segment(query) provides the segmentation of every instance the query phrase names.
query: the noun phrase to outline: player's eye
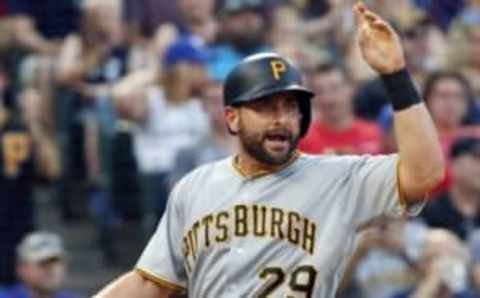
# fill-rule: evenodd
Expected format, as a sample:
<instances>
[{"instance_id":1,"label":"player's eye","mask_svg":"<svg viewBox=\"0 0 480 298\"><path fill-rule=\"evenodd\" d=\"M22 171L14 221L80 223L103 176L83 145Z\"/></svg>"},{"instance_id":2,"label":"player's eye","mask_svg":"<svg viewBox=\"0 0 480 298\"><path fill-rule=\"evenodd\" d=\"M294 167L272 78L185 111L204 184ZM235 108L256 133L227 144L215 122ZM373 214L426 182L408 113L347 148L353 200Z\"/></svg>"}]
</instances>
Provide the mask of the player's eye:
<instances>
[{"instance_id":1,"label":"player's eye","mask_svg":"<svg viewBox=\"0 0 480 298\"><path fill-rule=\"evenodd\" d=\"M266 111L271 107L268 102L268 100L257 100L259 101L252 102L247 104L246 106L249 108L253 109L257 111Z\"/></svg>"},{"instance_id":2,"label":"player's eye","mask_svg":"<svg viewBox=\"0 0 480 298\"><path fill-rule=\"evenodd\" d=\"M290 110L291 109L298 109L298 101L294 98L290 98L286 100L285 107Z\"/></svg>"}]
</instances>

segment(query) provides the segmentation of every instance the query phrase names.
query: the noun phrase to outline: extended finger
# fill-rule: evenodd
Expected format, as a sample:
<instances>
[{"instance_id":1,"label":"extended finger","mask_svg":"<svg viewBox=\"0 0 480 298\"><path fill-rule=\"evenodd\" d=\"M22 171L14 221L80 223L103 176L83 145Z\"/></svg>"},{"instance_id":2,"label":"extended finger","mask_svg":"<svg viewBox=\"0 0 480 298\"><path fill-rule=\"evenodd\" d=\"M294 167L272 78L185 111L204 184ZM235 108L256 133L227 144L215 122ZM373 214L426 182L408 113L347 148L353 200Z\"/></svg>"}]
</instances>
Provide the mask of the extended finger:
<instances>
[{"instance_id":1,"label":"extended finger","mask_svg":"<svg viewBox=\"0 0 480 298\"><path fill-rule=\"evenodd\" d=\"M364 5L363 1L359 1L353 5L353 9L360 12L360 13L366 10L367 8L365 4Z\"/></svg>"},{"instance_id":2,"label":"extended finger","mask_svg":"<svg viewBox=\"0 0 480 298\"><path fill-rule=\"evenodd\" d=\"M375 22L383 20L378 16L378 15L367 9L362 13L364 17L364 18L369 24L373 24Z\"/></svg>"},{"instance_id":3,"label":"extended finger","mask_svg":"<svg viewBox=\"0 0 480 298\"><path fill-rule=\"evenodd\" d=\"M365 4L364 3L360 1L353 6L353 10L355 15L356 22L359 27L365 23L365 21L363 13L365 12L366 8Z\"/></svg>"},{"instance_id":4,"label":"extended finger","mask_svg":"<svg viewBox=\"0 0 480 298\"><path fill-rule=\"evenodd\" d=\"M375 13L371 10L361 1L360 1L354 5L354 9L357 15L361 16L360 20L361 19L368 21L369 23L373 22L377 20L382 20L382 19L379 15Z\"/></svg>"},{"instance_id":5,"label":"extended finger","mask_svg":"<svg viewBox=\"0 0 480 298\"><path fill-rule=\"evenodd\" d=\"M393 32L393 29L390 27L388 23L382 20L376 20L370 24L371 28L372 28L383 33L390 34Z\"/></svg>"}]
</instances>

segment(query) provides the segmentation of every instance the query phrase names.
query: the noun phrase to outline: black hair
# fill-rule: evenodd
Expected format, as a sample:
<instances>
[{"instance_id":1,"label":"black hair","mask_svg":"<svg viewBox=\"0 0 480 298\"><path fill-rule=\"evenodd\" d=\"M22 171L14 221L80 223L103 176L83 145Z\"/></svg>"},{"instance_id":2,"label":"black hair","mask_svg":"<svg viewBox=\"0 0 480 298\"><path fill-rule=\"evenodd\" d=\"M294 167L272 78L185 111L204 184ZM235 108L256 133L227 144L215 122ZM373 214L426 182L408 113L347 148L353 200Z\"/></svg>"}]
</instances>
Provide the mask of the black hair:
<instances>
[{"instance_id":1,"label":"black hair","mask_svg":"<svg viewBox=\"0 0 480 298\"><path fill-rule=\"evenodd\" d=\"M471 123L471 112L474 108L475 103L474 100L474 93L473 88L470 82L464 75L459 72L446 70L439 70L433 72L429 74L425 81L422 95L425 102L428 106L430 98L432 94L434 89L439 82L444 79L451 79L457 81L462 86L464 93L465 98L467 105L467 112L462 122L465 124Z\"/></svg>"},{"instance_id":2,"label":"black hair","mask_svg":"<svg viewBox=\"0 0 480 298\"><path fill-rule=\"evenodd\" d=\"M454 71L441 70L430 73L426 79L425 82L422 95L424 100L428 103L428 101L433 92L433 90L438 82L444 79L451 79L455 80L460 83L464 90L465 96L467 100L472 101L474 97L473 89L470 83L465 76L458 72Z\"/></svg>"}]
</instances>

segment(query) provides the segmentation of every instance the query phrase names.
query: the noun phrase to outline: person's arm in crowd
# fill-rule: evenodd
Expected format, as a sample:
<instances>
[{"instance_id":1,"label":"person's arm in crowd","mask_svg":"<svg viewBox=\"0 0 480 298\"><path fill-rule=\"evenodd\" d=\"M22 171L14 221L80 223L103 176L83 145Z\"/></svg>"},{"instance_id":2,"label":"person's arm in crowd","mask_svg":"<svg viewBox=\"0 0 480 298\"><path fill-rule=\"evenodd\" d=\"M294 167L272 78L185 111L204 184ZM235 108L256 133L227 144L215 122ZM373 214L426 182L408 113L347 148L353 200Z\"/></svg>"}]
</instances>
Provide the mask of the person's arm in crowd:
<instances>
[{"instance_id":1,"label":"person's arm in crowd","mask_svg":"<svg viewBox=\"0 0 480 298\"><path fill-rule=\"evenodd\" d=\"M113 92L114 100L117 99L129 97L148 86L154 84L159 81L162 74L162 64L158 62L148 66L146 68L137 70L132 72L118 83L114 87ZM151 48L154 54L157 59L163 57L169 45L174 42L178 35L176 28L171 24L165 24L159 27L151 43Z\"/></svg>"},{"instance_id":2,"label":"person's arm in crowd","mask_svg":"<svg viewBox=\"0 0 480 298\"><path fill-rule=\"evenodd\" d=\"M391 98L394 111L394 123L399 152L398 177L402 199L408 204L416 203L424 198L426 194L434 188L443 178L445 170L444 161L435 127L425 106L421 101L405 69L406 65L402 47L399 38L390 25L383 20L377 15L367 9L363 4L359 3L354 8L358 23L358 35L360 48L365 61L376 71L381 75Z\"/></svg>"},{"instance_id":3,"label":"person's arm in crowd","mask_svg":"<svg viewBox=\"0 0 480 298\"><path fill-rule=\"evenodd\" d=\"M100 182L101 176L101 163L99 155L100 140L98 123L96 119L90 119L85 123L84 132L84 150L85 162L87 170L87 177L89 182L93 184Z\"/></svg>"},{"instance_id":4,"label":"person's arm in crowd","mask_svg":"<svg viewBox=\"0 0 480 298\"><path fill-rule=\"evenodd\" d=\"M34 161L37 173L43 178L49 180L53 180L59 176L60 172L60 157L57 145L50 134L46 132L40 120L40 116L41 111L39 107L41 99L34 89L28 89L23 92L21 96L23 116L26 122L33 143L34 153Z\"/></svg>"},{"instance_id":5,"label":"person's arm in crowd","mask_svg":"<svg viewBox=\"0 0 480 298\"><path fill-rule=\"evenodd\" d=\"M46 39L38 32L32 19L32 18L26 15L16 15L11 17L12 31L15 44L23 48L25 48L41 54L52 55L58 52L58 47L55 43L51 42Z\"/></svg>"},{"instance_id":6,"label":"person's arm in crowd","mask_svg":"<svg viewBox=\"0 0 480 298\"><path fill-rule=\"evenodd\" d=\"M411 297L420 298L436 298L440 294L446 290L443 282L439 273L437 272L432 272L421 281Z\"/></svg>"},{"instance_id":7,"label":"person's arm in crowd","mask_svg":"<svg viewBox=\"0 0 480 298\"><path fill-rule=\"evenodd\" d=\"M34 145L35 149L34 156L35 163L38 173L44 178L51 180L58 178L60 171L60 159L57 145L49 134L45 133L42 129L37 128L33 128L29 131L31 132Z\"/></svg>"},{"instance_id":8,"label":"person's arm in crowd","mask_svg":"<svg viewBox=\"0 0 480 298\"><path fill-rule=\"evenodd\" d=\"M134 270L117 279L107 286L100 292L92 298L129 298L133 297L152 298L168 298L179 297L183 294L170 289L163 287L156 283L145 278Z\"/></svg>"},{"instance_id":9,"label":"person's arm in crowd","mask_svg":"<svg viewBox=\"0 0 480 298\"><path fill-rule=\"evenodd\" d=\"M461 280L466 277L454 273L454 268L458 268L458 262L466 262L465 260L459 259L459 256L455 256L452 252L445 252L444 255L437 255L428 259L424 275L420 280L412 295L415 298L436 298L447 293L449 293L448 297L467 297L468 290L465 288L461 288L466 284ZM448 251L451 247L448 245L443 245L441 249ZM461 245L460 241L457 245ZM454 242L452 245L456 245Z\"/></svg>"},{"instance_id":10,"label":"person's arm in crowd","mask_svg":"<svg viewBox=\"0 0 480 298\"><path fill-rule=\"evenodd\" d=\"M341 296L344 292L348 290L355 278L355 274L357 270L358 266L363 259L368 253L371 248L375 245L376 237L378 235L373 235L369 230L368 235L366 234L360 237L359 242L355 249L353 253L349 258L347 265L340 282L338 288L336 295L337 297Z\"/></svg>"},{"instance_id":11,"label":"person's arm in crowd","mask_svg":"<svg viewBox=\"0 0 480 298\"><path fill-rule=\"evenodd\" d=\"M64 42L57 65L55 77L57 82L61 85L70 87L84 95L90 98L95 96L97 92L111 93L112 99L117 110L121 117L131 120L138 121L142 119L146 111L143 96L139 96L147 85L151 85L155 80L157 73L151 69L135 71L123 78L113 86L101 85L91 86L83 82L84 77L95 65L103 50L91 50L89 55L82 54L83 46L79 37L75 35L70 35Z\"/></svg>"},{"instance_id":12,"label":"person's arm in crowd","mask_svg":"<svg viewBox=\"0 0 480 298\"><path fill-rule=\"evenodd\" d=\"M159 74L156 70L148 69L143 70L139 70L128 75L117 83L114 86L112 90L112 100L117 111L122 118L138 122L144 121L147 111L147 107L146 88L158 81Z\"/></svg>"},{"instance_id":13,"label":"person's arm in crowd","mask_svg":"<svg viewBox=\"0 0 480 298\"><path fill-rule=\"evenodd\" d=\"M79 36L72 34L66 38L63 44L57 64L55 75L56 82L61 86L65 86L77 92L82 95L84 99L91 100L110 93L112 87L108 84L90 84L85 82L84 79L87 74L96 67L101 57L110 49L108 44L101 44L87 50L85 45L82 42Z\"/></svg>"},{"instance_id":14,"label":"person's arm in crowd","mask_svg":"<svg viewBox=\"0 0 480 298\"><path fill-rule=\"evenodd\" d=\"M341 294L344 290L345 292L354 279L358 266L363 259L371 250L378 249L389 252L391 254L407 260L404 241L401 230L403 229L403 224L397 221L388 219L385 219L370 226L368 226L359 234L358 243L355 248L354 252L350 258L339 286L337 294Z\"/></svg>"},{"instance_id":15,"label":"person's arm in crowd","mask_svg":"<svg viewBox=\"0 0 480 298\"><path fill-rule=\"evenodd\" d=\"M127 97L138 91L159 81L162 74L162 66L159 60L143 69L139 69L132 72L117 84L113 90L113 94L116 98ZM178 36L178 34L174 26L170 24L165 24L159 27L150 45L151 50L156 58L161 60L168 47Z\"/></svg>"},{"instance_id":16,"label":"person's arm in crowd","mask_svg":"<svg viewBox=\"0 0 480 298\"><path fill-rule=\"evenodd\" d=\"M162 65L157 61L146 68L134 71L118 82L112 89L112 98L117 111L123 118L137 122L141 122L145 117L147 110L147 104L144 91L148 86L152 86L161 81L162 73ZM155 57L163 57L168 47L178 37L178 33L174 25L168 23L159 27L151 44L151 49Z\"/></svg>"},{"instance_id":17,"label":"person's arm in crowd","mask_svg":"<svg viewBox=\"0 0 480 298\"><path fill-rule=\"evenodd\" d=\"M145 88L153 84L158 80L159 74L157 70L153 69L144 69L133 72L125 77L116 84L115 85L112 91L113 93L114 99L124 97L128 97Z\"/></svg>"},{"instance_id":18,"label":"person's arm in crowd","mask_svg":"<svg viewBox=\"0 0 480 298\"><path fill-rule=\"evenodd\" d=\"M57 63L56 71L55 76L57 82L62 85L68 85L81 79L86 70L85 67L86 61L82 61L81 56L81 52L82 48L80 39L77 36L71 35L64 40L59 56Z\"/></svg>"},{"instance_id":19,"label":"person's arm in crowd","mask_svg":"<svg viewBox=\"0 0 480 298\"><path fill-rule=\"evenodd\" d=\"M102 48L100 45L97 49L90 49L90 54L85 56L84 47L79 36L71 34L65 39L62 46L57 64L55 76L57 82L62 85L70 86L74 86L80 83L84 77L95 65L98 61Z\"/></svg>"}]
</instances>

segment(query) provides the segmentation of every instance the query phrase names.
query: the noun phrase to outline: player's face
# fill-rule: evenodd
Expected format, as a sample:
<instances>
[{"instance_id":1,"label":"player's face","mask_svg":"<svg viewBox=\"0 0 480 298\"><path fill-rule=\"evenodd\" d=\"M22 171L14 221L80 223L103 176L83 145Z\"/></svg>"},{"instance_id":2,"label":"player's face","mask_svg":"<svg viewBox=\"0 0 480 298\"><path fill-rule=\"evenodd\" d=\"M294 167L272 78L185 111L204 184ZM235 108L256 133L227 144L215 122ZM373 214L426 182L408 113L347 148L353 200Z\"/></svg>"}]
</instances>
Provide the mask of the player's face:
<instances>
[{"instance_id":1,"label":"player's face","mask_svg":"<svg viewBox=\"0 0 480 298\"><path fill-rule=\"evenodd\" d=\"M274 165L280 165L288 161L295 150L299 140L301 115L297 99L293 93L289 92L285 92L274 96L243 105L238 110L238 126L235 130L238 134L240 142L244 150L253 158L265 164Z\"/></svg>"}]
</instances>

